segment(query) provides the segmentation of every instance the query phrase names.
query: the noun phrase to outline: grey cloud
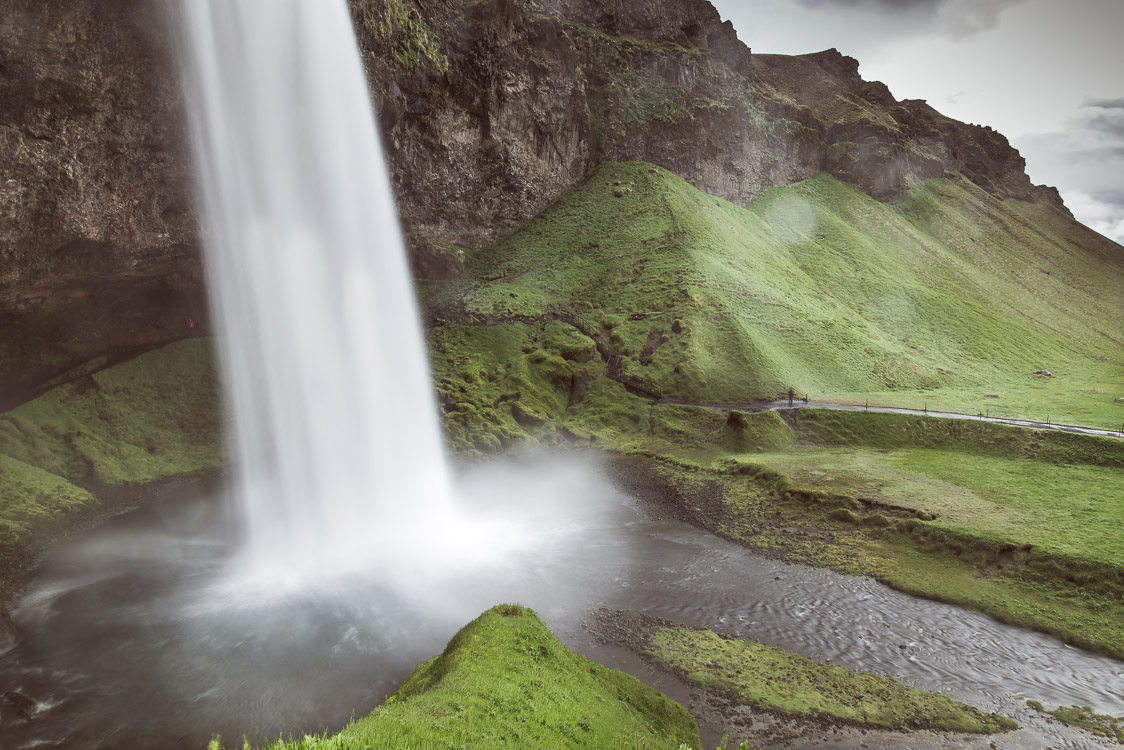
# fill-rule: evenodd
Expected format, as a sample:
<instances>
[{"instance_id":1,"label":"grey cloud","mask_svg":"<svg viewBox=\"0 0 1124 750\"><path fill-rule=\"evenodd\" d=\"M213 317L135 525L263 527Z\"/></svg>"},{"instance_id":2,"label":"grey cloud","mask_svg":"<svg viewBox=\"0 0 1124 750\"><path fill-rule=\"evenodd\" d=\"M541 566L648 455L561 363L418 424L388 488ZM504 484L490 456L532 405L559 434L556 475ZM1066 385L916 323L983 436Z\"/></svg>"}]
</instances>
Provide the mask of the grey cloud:
<instances>
[{"instance_id":1,"label":"grey cloud","mask_svg":"<svg viewBox=\"0 0 1124 750\"><path fill-rule=\"evenodd\" d=\"M898 12L912 13L921 10L933 13L949 0L797 0L797 4L810 8L838 7L849 8L873 8Z\"/></svg>"},{"instance_id":2,"label":"grey cloud","mask_svg":"<svg viewBox=\"0 0 1124 750\"><path fill-rule=\"evenodd\" d=\"M1034 181L1057 185L1070 209L1080 221L1119 242L1124 243L1124 106L1103 106L1090 102L1079 108L1062 131L1019 138L1016 144L1027 160L1029 170Z\"/></svg>"},{"instance_id":3,"label":"grey cloud","mask_svg":"<svg viewBox=\"0 0 1124 750\"><path fill-rule=\"evenodd\" d=\"M946 36L956 40L970 39L982 32L998 28L1001 13L1009 7L1019 4L1026 0L947 0L942 6L938 19L938 29Z\"/></svg>"},{"instance_id":4,"label":"grey cloud","mask_svg":"<svg viewBox=\"0 0 1124 750\"><path fill-rule=\"evenodd\" d=\"M1123 109L1124 109L1124 97L1113 99L1087 99L1082 106L1086 108Z\"/></svg>"},{"instance_id":5,"label":"grey cloud","mask_svg":"<svg viewBox=\"0 0 1124 750\"><path fill-rule=\"evenodd\" d=\"M902 31L911 35L919 35L930 28L947 37L957 40L969 39L984 31L998 27L1001 13L1007 8L1027 0L797 0L797 4L809 9L835 9L869 13L889 14L901 19L908 18L913 27Z\"/></svg>"}]
</instances>

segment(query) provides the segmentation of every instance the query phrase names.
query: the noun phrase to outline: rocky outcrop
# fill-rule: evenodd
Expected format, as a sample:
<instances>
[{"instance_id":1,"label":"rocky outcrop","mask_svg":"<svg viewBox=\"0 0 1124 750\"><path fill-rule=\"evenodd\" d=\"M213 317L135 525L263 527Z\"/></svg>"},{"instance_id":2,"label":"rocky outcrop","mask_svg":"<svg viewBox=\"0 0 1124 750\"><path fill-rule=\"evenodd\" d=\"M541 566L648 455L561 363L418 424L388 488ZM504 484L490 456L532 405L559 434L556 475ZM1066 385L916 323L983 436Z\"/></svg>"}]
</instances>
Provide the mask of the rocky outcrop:
<instances>
[{"instance_id":1,"label":"rocky outcrop","mask_svg":"<svg viewBox=\"0 0 1124 750\"><path fill-rule=\"evenodd\" d=\"M168 42L158 4L139 0L71 0L45 3L32 0L2 0L0 12L0 256L0 409L76 363L137 341L189 334L188 318L202 322L205 309L180 94L167 57Z\"/></svg>"},{"instance_id":2,"label":"rocky outcrop","mask_svg":"<svg viewBox=\"0 0 1124 750\"><path fill-rule=\"evenodd\" d=\"M351 0L375 98L378 103L403 214L418 262L445 269L431 257L432 242L477 245L532 215L604 160L644 160L666 166L706 191L744 203L771 185L788 183L813 175L820 168L819 131L808 114L758 95L751 86L752 55L709 3L698 0L657 2L570 0L541 4L525 0L483 0L465 7L440 0L419 0L407 7L401 0Z\"/></svg>"},{"instance_id":3,"label":"rocky outcrop","mask_svg":"<svg viewBox=\"0 0 1124 750\"><path fill-rule=\"evenodd\" d=\"M1060 204L1056 192L1029 185L1021 158L998 132L949 120L920 101L897 102L883 84L861 81L855 61L832 50L798 57L754 56L705 0L349 0L383 133L415 273L435 279L458 274L466 253L529 218L604 160L644 160L664 166L705 191L743 204L770 186L796 182L824 169L884 201L895 201L910 181L958 171L995 195ZM0 391L11 404L89 358L208 330L182 99L167 52L172 46L163 0L0 0L0 296Z\"/></svg>"},{"instance_id":4,"label":"rocky outcrop","mask_svg":"<svg viewBox=\"0 0 1124 750\"><path fill-rule=\"evenodd\" d=\"M922 100L895 100L884 83L863 81L858 72L858 61L831 49L819 53L796 56L770 55L754 57L757 86L777 98L791 102L808 113L820 124L824 131L822 168L836 177L855 184L876 199L895 203L909 183L959 172L995 196L1050 203L1065 211L1056 189L1032 185L1025 171L1025 161L1001 134L988 127L962 123L943 116Z\"/></svg>"}]
</instances>

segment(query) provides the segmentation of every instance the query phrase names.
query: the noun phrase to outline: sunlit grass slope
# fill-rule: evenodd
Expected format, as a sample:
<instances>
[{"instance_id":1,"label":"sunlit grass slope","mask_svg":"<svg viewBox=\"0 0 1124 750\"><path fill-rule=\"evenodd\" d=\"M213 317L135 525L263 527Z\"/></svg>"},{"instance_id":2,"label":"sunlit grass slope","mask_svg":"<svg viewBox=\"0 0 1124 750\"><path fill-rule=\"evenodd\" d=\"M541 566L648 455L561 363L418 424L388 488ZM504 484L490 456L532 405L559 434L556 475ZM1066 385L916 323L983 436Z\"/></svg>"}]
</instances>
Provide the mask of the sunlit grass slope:
<instances>
[{"instance_id":1,"label":"sunlit grass slope","mask_svg":"<svg viewBox=\"0 0 1124 750\"><path fill-rule=\"evenodd\" d=\"M702 193L665 170L643 163L610 163L599 168L550 207L502 241L471 256L463 276L422 290L432 315L447 326L560 319L599 344L623 380L644 391L688 401L737 402L775 398L792 387L811 396L998 413L1113 426L1124 420L1124 409L1112 400L1124 394L1124 333L1119 326L1124 287L1124 250L1050 207L997 200L963 179L934 180L914 187L898 207L887 206L826 175L770 191L744 208ZM439 366L443 344L435 343Z\"/></svg>"},{"instance_id":2,"label":"sunlit grass slope","mask_svg":"<svg viewBox=\"0 0 1124 750\"><path fill-rule=\"evenodd\" d=\"M531 610L515 605L498 605L464 627L449 643L443 653L417 667L388 701L366 717L353 721L336 735L295 739L269 746L278 750L365 748L551 748L679 748L682 743L697 749L700 745L698 728L687 710L627 674L600 666L562 646Z\"/></svg>"}]
</instances>

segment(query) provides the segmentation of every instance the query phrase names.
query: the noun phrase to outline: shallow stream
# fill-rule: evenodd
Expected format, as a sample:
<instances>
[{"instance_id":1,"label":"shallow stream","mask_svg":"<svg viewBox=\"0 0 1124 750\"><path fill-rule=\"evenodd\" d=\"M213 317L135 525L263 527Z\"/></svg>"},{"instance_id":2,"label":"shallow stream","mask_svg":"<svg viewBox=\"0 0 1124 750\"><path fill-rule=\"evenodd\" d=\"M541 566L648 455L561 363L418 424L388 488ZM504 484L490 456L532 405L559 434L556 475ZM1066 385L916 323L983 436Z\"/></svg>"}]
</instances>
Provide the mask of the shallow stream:
<instances>
[{"instance_id":1,"label":"shallow stream","mask_svg":"<svg viewBox=\"0 0 1124 750\"><path fill-rule=\"evenodd\" d=\"M532 606L567 645L668 687L668 677L657 678L627 654L595 644L581 623L597 607L637 611L750 637L841 666L893 674L910 685L945 692L985 710L1012 714L1028 729L987 739L928 738L926 746L1093 747L1094 740L1033 716L1014 696L1037 698L1048 704L1081 704L1124 716L1124 664L958 608L905 595L864 579L763 559L694 527L646 516L635 500L615 490L597 469L571 461L477 467L461 479L462 495L481 506L481 512L517 515L508 532L529 537L528 544L406 594L375 575L318 581L315 586L248 588L232 578L223 487L205 486L160 496L150 507L125 515L68 543L45 559L11 612L21 635L17 645L0 656L0 747L131 748L204 747L213 734L221 734L231 746L336 728L376 706L414 666L440 650L451 635L476 614L501 601L516 601ZM921 746L922 742L872 735L823 741L822 747ZM293 555L315 555L317 550L291 550Z\"/></svg>"}]
</instances>

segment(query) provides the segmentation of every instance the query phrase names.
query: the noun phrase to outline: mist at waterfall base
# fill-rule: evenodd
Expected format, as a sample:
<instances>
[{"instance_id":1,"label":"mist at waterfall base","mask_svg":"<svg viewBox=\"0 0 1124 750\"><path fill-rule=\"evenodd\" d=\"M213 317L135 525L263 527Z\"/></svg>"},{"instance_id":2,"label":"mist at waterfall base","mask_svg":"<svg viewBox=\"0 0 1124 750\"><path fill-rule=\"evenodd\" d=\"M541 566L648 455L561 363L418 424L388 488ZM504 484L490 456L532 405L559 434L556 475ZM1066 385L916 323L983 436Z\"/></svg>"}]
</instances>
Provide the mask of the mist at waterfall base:
<instances>
[{"instance_id":1,"label":"mist at waterfall base","mask_svg":"<svg viewBox=\"0 0 1124 750\"><path fill-rule=\"evenodd\" d=\"M400 596L449 602L448 576L485 572L542 548L542 532L559 528L533 517L542 510L534 497L500 511L466 505L467 496L454 500L438 424L436 404L410 276L363 70L346 3L312 0L185 0L185 68L206 228L207 261L235 439L242 550L232 564L232 589L257 597L287 593L349 575L374 576Z\"/></svg>"}]
</instances>

